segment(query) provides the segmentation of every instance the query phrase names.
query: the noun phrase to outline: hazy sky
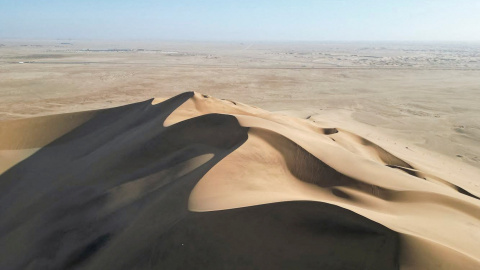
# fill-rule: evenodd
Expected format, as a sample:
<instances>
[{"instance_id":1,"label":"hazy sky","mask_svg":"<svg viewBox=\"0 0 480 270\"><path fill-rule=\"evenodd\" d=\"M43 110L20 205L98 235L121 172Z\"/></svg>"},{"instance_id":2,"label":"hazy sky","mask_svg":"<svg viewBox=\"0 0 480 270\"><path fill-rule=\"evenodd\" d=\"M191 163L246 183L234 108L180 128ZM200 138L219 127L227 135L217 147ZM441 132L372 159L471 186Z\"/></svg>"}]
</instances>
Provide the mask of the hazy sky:
<instances>
[{"instance_id":1,"label":"hazy sky","mask_svg":"<svg viewBox=\"0 0 480 270\"><path fill-rule=\"evenodd\" d=\"M176 0L164 1L142 0L133 1L119 0L0 0L0 38L97 39L156 39L179 40L299 40L321 41L330 40L417 40L422 41L451 40L480 41L480 0L319 0L315 1L303 0L236 0Z\"/></svg>"}]
</instances>

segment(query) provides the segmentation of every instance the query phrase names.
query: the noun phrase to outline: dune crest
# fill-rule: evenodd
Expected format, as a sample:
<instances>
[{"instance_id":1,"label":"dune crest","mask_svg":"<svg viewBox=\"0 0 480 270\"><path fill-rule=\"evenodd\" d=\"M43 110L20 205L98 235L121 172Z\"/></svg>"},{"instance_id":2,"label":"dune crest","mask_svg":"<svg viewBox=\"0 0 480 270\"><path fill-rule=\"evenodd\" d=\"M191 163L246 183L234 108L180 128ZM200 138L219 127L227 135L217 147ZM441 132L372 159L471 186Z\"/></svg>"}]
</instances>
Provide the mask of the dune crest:
<instances>
[{"instance_id":1,"label":"dune crest","mask_svg":"<svg viewBox=\"0 0 480 270\"><path fill-rule=\"evenodd\" d=\"M396 155L387 145L379 145L340 127L321 126L312 121L273 113L234 101L218 99L198 93L188 92L167 100L154 99L121 107L71 115L76 121L65 123L65 115L35 118L2 123L0 135L8 140L0 145L0 158L9 162L0 178L0 247L8 251L0 254L0 269L41 268L64 269L80 267L84 269L148 269L156 267L185 268L197 267L214 269L229 268L309 268L322 266L326 269L478 269L480 265L480 189L470 177L479 173L474 169L447 179L448 173L434 170L417 156ZM39 135L23 135L34 126Z\"/></svg>"}]
</instances>

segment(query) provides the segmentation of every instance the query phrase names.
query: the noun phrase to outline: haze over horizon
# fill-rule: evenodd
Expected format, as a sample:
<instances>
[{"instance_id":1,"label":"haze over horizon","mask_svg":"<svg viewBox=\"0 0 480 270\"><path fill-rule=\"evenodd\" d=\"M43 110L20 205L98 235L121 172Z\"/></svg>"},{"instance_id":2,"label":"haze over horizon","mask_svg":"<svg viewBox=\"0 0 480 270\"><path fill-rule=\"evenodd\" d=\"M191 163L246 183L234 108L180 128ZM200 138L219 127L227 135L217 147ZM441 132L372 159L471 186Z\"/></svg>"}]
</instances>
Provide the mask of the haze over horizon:
<instances>
[{"instance_id":1,"label":"haze over horizon","mask_svg":"<svg viewBox=\"0 0 480 270\"><path fill-rule=\"evenodd\" d=\"M172 1L106 1L98 2L90 0L80 1L41 0L13 1L0 0L0 39L150 39L205 41L252 41L256 40L267 41L480 41L480 2L471 0L449 1L377 1L372 0L362 1L345 0L337 1L226 1L210 0L201 2L188 0Z\"/></svg>"}]
</instances>

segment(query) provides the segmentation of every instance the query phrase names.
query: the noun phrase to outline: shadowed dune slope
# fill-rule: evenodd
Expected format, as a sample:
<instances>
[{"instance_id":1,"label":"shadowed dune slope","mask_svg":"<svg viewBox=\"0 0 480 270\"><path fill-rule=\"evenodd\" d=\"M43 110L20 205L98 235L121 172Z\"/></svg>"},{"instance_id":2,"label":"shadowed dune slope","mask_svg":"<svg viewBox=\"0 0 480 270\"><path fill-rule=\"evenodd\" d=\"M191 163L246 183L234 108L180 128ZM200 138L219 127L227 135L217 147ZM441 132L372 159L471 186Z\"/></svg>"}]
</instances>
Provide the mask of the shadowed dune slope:
<instances>
[{"instance_id":1,"label":"shadowed dune slope","mask_svg":"<svg viewBox=\"0 0 480 270\"><path fill-rule=\"evenodd\" d=\"M476 171L445 178L446 173L427 169L413 156L398 156L385 145L380 146L353 133L337 127L324 127L308 120L284 116L239 103L188 92L164 101L152 100L104 110L26 119L0 123L0 161L5 162L0 178L0 269L478 269L480 265L480 191L471 177Z\"/></svg>"}]
</instances>

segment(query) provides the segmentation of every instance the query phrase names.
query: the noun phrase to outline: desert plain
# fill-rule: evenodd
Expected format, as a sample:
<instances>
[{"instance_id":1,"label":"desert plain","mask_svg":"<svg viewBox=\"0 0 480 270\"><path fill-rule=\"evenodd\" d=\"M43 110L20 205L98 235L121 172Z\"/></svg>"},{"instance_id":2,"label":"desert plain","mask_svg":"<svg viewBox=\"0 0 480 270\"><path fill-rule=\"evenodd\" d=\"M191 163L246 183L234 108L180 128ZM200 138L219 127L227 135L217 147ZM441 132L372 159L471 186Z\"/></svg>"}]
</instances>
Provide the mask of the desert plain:
<instances>
[{"instance_id":1,"label":"desert plain","mask_svg":"<svg viewBox=\"0 0 480 270\"><path fill-rule=\"evenodd\" d=\"M58 40L53 41L3 40L0 46L0 120L16 119L51 114L104 108L128 104L154 97L170 97L183 92L192 91L241 102L269 110L305 117L323 114L334 121L345 120L345 128L354 123L404 141L407 145L418 146L447 156L453 159L480 168L480 43L420 43L404 42L390 43L328 42L324 43L306 42L302 43L222 42L113 42ZM383 139L368 132L360 135L375 139Z\"/></svg>"}]
</instances>

